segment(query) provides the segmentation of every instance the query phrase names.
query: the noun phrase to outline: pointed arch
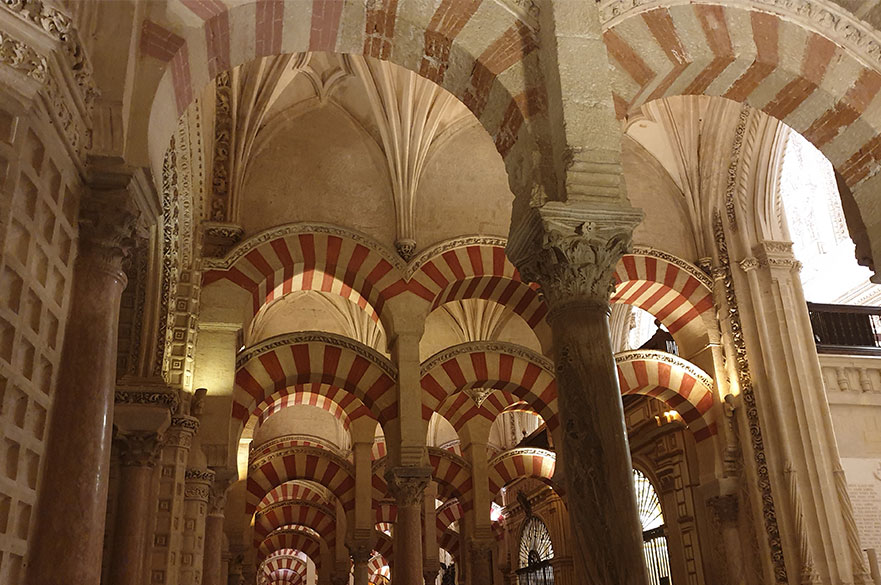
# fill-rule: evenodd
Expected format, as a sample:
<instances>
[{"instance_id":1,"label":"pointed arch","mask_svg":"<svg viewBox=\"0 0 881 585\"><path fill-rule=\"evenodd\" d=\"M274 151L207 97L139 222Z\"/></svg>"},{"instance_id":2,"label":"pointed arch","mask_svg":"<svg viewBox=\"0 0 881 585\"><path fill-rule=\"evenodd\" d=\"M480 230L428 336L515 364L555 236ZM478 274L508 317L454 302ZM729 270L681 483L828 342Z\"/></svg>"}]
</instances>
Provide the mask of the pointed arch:
<instances>
[{"instance_id":1,"label":"pointed arch","mask_svg":"<svg viewBox=\"0 0 881 585\"><path fill-rule=\"evenodd\" d=\"M457 392L474 388L487 388L505 391L525 402L542 416L552 431L558 426L557 390L552 363L542 356L515 344L496 342L473 342L450 347L423 362L421 370L421 386L423 390L423 417L426 421L449 396Z\"/></svg>"},{"instance_id":2,"label":"pointed arch","mask_svg":"<svg viewBox=\"0 0 881 585\"><path fill-rule=\"evenodd\" d=\"M693 434L696 441L700 442L716 434L717 428L712 409L715 402L714 385L712 378L704 372L689 362L665 352L646 350L638 350L616 354L615 358L622 395L633 394L641 394L657 398L678 412Z\"/></svg>"},{"instance_id":3,"label":"pointed arch","mask_svg":"<svg viewBox=\"0 0 881 585\"><path fill-rule=\"evenodd\" d=\"M271 338L249 348L238 356L233 399L232 414L244 427L251 418L256 418L279 398L290 393L290 389L309 384L312 392L320 394L351 410L353 416L360 415L358 406L347 394L361 402L380 423L384 424L397 417L397 400L394 390L397 373L393 363L374 350L349 338L322 332L300 332Z\"/></svg>"}]
</instances>

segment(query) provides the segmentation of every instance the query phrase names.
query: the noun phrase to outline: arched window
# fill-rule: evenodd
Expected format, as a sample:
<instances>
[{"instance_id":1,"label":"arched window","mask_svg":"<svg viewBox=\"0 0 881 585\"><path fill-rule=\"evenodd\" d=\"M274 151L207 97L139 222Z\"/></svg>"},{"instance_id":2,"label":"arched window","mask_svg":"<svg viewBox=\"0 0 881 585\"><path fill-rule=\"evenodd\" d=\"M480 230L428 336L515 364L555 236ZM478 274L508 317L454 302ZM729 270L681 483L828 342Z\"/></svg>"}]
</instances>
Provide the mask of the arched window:
<instances>
[{"instance_id":1,"label":"arched window","mask_svg":"<svg viewBox=\"0 0 881 585\"><path fill-rule=\"evenodd\" d=\"M530 516L523 525L520 542L519 561L520 568L517 572L519 585L554 585L554 575L551 561L554 556L553 548L549 532L544 522L534 516Z\"/></svg>"},{"instance_id":2,"label":"arched window","mask_svg":"<svg viewBox=\"0 0 881 585\"><path fill-rule=\"evenodd\" d=\"M670 567L666 535L666 529L657 492L647 477L641 472L634 468L633 473L639 515L643 530L644 554L649 577L649 582L653 585L671 585Z\"/></svg>"}]
</instances>

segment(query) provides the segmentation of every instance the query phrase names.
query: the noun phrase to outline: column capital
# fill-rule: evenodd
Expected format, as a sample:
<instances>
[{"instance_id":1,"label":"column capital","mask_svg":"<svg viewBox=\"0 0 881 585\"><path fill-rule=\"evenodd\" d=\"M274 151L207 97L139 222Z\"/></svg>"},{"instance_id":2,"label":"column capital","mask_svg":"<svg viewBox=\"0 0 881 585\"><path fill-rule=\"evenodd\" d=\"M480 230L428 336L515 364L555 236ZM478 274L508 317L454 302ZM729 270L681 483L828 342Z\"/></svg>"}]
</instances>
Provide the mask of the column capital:
<instances>
[{"instance_id":1,"label":"column capital","mask_svg":"<svg viewBox=\"0 0 881 585\"><path fill-rule=\"evenodd\" d=\"M234 470L222 469L214 469L214 481L209 489L208 502L208 516L223 517L224 515L228 488L237 480L237 475Z\"/></svg>"},{"instance_id":2,"label":"column capital","mask_svg":"<svg viewBox=\"0 0 881 585\"><path fill-rule=\"evenodd\" d=\"M349 552L353 562L356 564L369 562L372 556L373 548L369 542L354 542L348 545Z\"/></svg>"},{"instance_id":3,"label":"column capital","mask_svg":"<svg viewBox=\"0 0 881 585\"><path fill-rule=\"evenodd\" d=\"M799 272L803 265L797 260L793 251L793 242L781 241L764 240L754 247L753 251L760 266L769 268L772 274L779 271L786 273L795 272Z\"/></svg>"},{"instance_id":4,"label":"column capital","mask_svg":"<svg viewBox=\"0 0 881 585\"><path fill-rule=\"evenodd\" d=\"M210 499L211 487L214 481L215 476L215 472L206 469L190 468L185 471L185 489L184 496L185 500L199 500L207 503Z\"/></svg>"},{"instance_id":5,"label":"column capital","mask_svg":"<svg viewBox=\"0 0 881 585\"><path fill-rule=\"evenodd\" d=\"M395 498L399 506L415 506L422 504L424 491L431 479L432 469L425 467L394 467L385 472L385 477L390 491Z\"/></svg>"},{"instance_id":6,"label":"column capital","mask_svg":"<svg viewBox=\"0 0 881 585\"><path fill-rule=\"evenodd\" d=\"M513 222L507 250L508 255L525 280L538 283L551 311L574 302L587 303L607 307L612 288L612 274L619 259L630 248L633 229L642 220L643 212L624 205L593 206L579 206L558 202L551 202L522 212L518 221Z\"/></svg>"},{"instance_id":7,"label":"column capital","mask_svg":"<svg viewBox=\"0 0 881 585\"><path fill-rule=\"evenodd\" d=\"M160 433L147 431L119 432L114 439L114 443L118 451L121 465L125 467L154 467L159 457L163 443L163 438Z\"/></svg>"}]
</instances>

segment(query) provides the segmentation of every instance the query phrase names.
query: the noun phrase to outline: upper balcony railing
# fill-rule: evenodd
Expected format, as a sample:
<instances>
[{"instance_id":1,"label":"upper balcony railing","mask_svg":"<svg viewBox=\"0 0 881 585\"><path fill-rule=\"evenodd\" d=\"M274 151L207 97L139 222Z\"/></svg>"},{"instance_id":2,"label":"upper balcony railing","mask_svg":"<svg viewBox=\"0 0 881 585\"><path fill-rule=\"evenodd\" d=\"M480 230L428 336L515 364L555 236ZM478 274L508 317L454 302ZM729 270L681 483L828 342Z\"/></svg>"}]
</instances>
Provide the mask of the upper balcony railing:
<instances>
[{"instance_id":1,"label":"upper balcony railing","mask_svg":"<svg viewBox=\"0 0 881 585\"><path fill-rule=\"evenodd\" d=\"M862 355L881 355L881 307L822 304L807 303L818 353Z\"/></svg>"}]
</instances>

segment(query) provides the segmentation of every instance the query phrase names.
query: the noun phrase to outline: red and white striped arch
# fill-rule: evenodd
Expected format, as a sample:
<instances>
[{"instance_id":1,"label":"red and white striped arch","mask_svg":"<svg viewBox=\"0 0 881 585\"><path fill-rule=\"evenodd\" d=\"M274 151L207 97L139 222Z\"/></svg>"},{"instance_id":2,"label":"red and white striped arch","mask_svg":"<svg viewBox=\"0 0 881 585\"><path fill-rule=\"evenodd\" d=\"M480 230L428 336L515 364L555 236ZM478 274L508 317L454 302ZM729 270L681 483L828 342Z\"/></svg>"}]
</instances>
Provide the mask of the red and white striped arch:
<instances>
[{"instance_id":1,"label":"red and white striped arch","mask_svg":"<svg viewBox=\"0 0 881 585\"><path fill-rule=\"evenodd\" d=\"M455 558L458 558L459 552L460 535L456 532L452 530L448 530L438 534L438 547L446 551Z\"/></svg>"},{"instance_id":2,"label":"red and white striped arch","mask_svg":"<svg viewBox=\"0 0 881 585\"><path fill-rule=\"evenodd\" d=\"M270 492L288 481L301 479L317 482L324 486L338 499L344 510L348 511L354 508L355 492L354 469L350 463L334 455L327 450L313 447L295 447L290 449L276 452L273 457L263 463L258 467L249 469L247 484L246 511L249 515L254 513L259 502Z\"/></svg>"},{"instance_id":3,"label":"red and white striped arch","mask_svg":"<svg viewBox=\"0 0 881 585\"><path fill-rule=\"evenodd\" d=\"M674 336L684 335L694 339L707 338L707 329L702 317L713 314L714 306L710 281L698 268L685 261L671 255L651 249L644 249L640 253L628 254L621 258L613 276L616 286L611 301L624 303L638 307L650 313L663 323Z\"/></svg>"},{"instance_id":4,"label":"red and white striped arch","mask_svg":"<svg viewBox=\"0 0 881 585\"><path fill-rule=\"evenodd\" d=\"M378 553L372 557L368 563L368 575L370 575L370 583L378 583L379 581L378 577L381 575L387 577L389 572L389 562L380 554Z\"/></svg>"},{"instance_id":5,"label":"red and white striped arch","mask_svg":"<svg viewBox=\"0 0 881 585\"><path fill-rule=\"evenodd\" d=\"M249 293L252 298L252 318L264 306L293 291L318 291L338 295L356 304L366 311L376 322L380 322L382 311L388 299L405 290L400 264L394 258L383 253L382 246L359 235L348 234L337 227L295 224L285 228L280 235L275 235L278 229L256 235L235 248L223 259L211 261L203 274L202 283L204 287L220 280L228 280Z\"/></svg>"},{"instance_id":6,"label":"red and white striped arch","mask_svg":"<svg viewBox=\"0 0 881 585\"><path fill-rule=\"evenodd\" d=\"M259 563L277 552L290 550L303 552L317 567L321 567L321 543L311 530L293 525L275 531L261 542L257 550Z\"/></svg>"},{"instance_id":7,"label":"red and white striped arch","mask_svg":"<svg viewBox=\"0 0 881 585\"><path fill-rule=\"evenodd\" d=\"M325 506L307 501L293 500L288 500L264 508L255 514L254 529L254 545L257 546L273 531L284 526L291 525L307 526L322 536L331 549L335 546L336 538L336 516L333 510Z\"/></svg>"},{"instance_id":8,"label":"red and white striped arch","mask_svg":"<svg viewBox=\"0 0 881 585\"><path fill-rule=\"evenodd\" d=\"M527 403L509 392L499 390L495 390L484 399L480 406L466 393L460 392L447 397L438 407L437 414L447 419L458 433L471 420L478 416L492 422L503 412L525 411L536 416L542 417L529 407Z\"/></svg>"},{"instance_id":9,"label":"red and white striped arch","mask_svg":"<svg viewBox=\"0 0 881 585\"><path fill-rule=\"evenodd\" d=\"M354 396L339 389L321 384L311 384L287 388L283 391L290 391L291 393L281 395L264 409L257 420L256 425L261 425L269 417L289 407L300 405L312 406L323 409L330 413L341 422L345 430L349 430L352 421L363 416L371 416L370 411ZM324 393L312 391L315 386L325 386Z\"/></svg>"},{"instance_id":10,"label":"red and white striped arch","mask_svg":"<svg viewBox=\"0 0 881 585\"><path fill-rule=\"evenodd\" d=\"M296 387L307 386L309 392L324 396L351 414L350 418L364 415L359 406L364 405L374 418L383 424L397 417L397 399L394 389L396 374L394 367L386 358L373 350L353 340L328 333L306 332L271 338L248 350L238 357L232 408L233 417L242 422L243 428L257 418L278 399L296 392Z\"/></svg>"},{"instance_id":11,"label":"red and white striped arch","mask_svg":"<svg viewBox=\"0 0 881 585\"><path fill-rule=\"evenodd\" d=\"M400 2L366 3L362 0L180 0L149 12L141 31L140 55L163 67L158 85L139 88L147 95L154 95L148 128L150 153L159 160L176 126L177 119L207 84L219 74L252 60L273 55L313 51L359 54L397 63L444 87L464 103L486 129L506 163L513 165L521 157L508 155L529 147L519 140L528 135L530 119L544 115L547 101L543 85L530 73L537 59L538 39L534 23L528 23L505 6L492 1L442 2L426 7L420 3Z\"/></svg>"},{"instance_id":12,"label":"red and white striped arch","mask_svg":"<svg viewBox=\"0 0 881 585\"><path fill-rule=\"evenodd\" d=\"M473 504L473 495L472 491L473 485L470 466L466 460L448 450L435 447L428 447L428 454L429 462L433 470L432 477L438 484L438 492L444 500L452 498L456 498L461 502L465 510L469 510Z\"/></svg>"},{"instance_id":13,"label":"red and white striped arch","mask_svg":"<svg viewBox=\"0 0 881 585\"><path fill-rule=\"evenodd\" d=\"M311 436L289 435L284 435L265 442L257 446L252 446L249 455L249 464L254 465L272 454L272 453L294 447L312 447L320 449L325 449L338 456L341 456L339 450L334 446L322 438Z\"/></svg>"},{"instance_id":14,"label":"red and white striped arch","mask_svg":"<svg viewBox=\"0 0 881 585\"><path fill-rule=\"evenodd\" d=\"M453 498L448 500L436 510L436 523L438 534L444 533L453 523L461 518L464 514L464 510L462 505L457 498Z\"/></svg>"},{"instance_id":15,"label":"red and white striped arch","mask_svg":"<svg viewBox=\"0 0 881 585\"><path fill-rule=\"evenodd\" d=\"M618 353L615 358L622 395L639 394L651 396L661 400L678 412L691 431L698 442L717 434L717 425L713 419L715 398L713 381L707 374L689 362L665 352L642 350Z\"/></svg>"},{"instance_id":16,"label":"red and white striped arch","mask_svg":"<svg viewBox=\"0 0 881 585\"><path fill-rule=\"evenodd\" d=\"M558 426L557 389L552 366L548 360L520 346L493 342L473 342L452 347L437 354L423 363L421 385L423 392L423 418L427 421L446 399L457 392L471 388L490 388L504 391L525 402L545 419L549 429L553 431Z\"/></svg>"},{"instance_id":17,"label":"red and white striped arch","mask_svg":"<svg viewBox=\"0 0 881 585\"><path fill-rule=\"evenodd\" d=\"M375 523L380 524L378 523L394 524L397 519L397 505L392 501L382 501L378 502L374 502L375 519Z\"/></svg>"},{"instance_id":18,"label":"red and white striped arch","mask_svg":"<svg viewBox=\"0 0 881 585\"><path fill-rule=\"evenodd\" d=\"M468 238L457 245L456 241L443 243L429 250L413 261L408 285L411 291L431 302L431 310L451 301L469 299L480 299L495 302L506 307L524 319L533 330L543 323L548 310L546 304L538 295L537 286L522 281L518 272L505 255L504 240L497 238Z\"/></svg>"},{"instance_id":19,"label":"red and white striped arch","mask_svg":"<svg viewBox=\"0 0 881 585\"><path fill-rule=\"evenodd\" d=\"M518 479L531 477L539 479L560 493L560 487L554 483L553 478L556 466L555 455L552 451L534 448L516 448L504 452L489 461L488 486L491 498L495 498L503 487Z\"/></svg>"},{"instance_id":20,"label":"red and white striped arch","mask_svg":"<svg viewBox=\"0 0 881 585\"><path fill-rule=\"evenodd\" d=\"M394 558L393 541L391 537L383 532L376 530L374 531L375 539L374 552L375 552L383 556L388 562L392 562Z\"/></svg>"},{"instance_id":21,"label":"red and white striped arch","mask_svg":"<svg viewBox=\"0 0 881 585\"><path fill-rule=\"evenodd\" d=\"M306 579L307 564L305 560L296 555L296 551L290 550L290 554L275 554L266 559L263 563L260 569L260 585L271 585L275 583L283 583L293 585L297 585Z\"/></svg>"},{"instance_id":22,"label":"red and white striped arch","mask_svg":"<svg viewBox=\"0 0 881 585\"><path fill-rule=\"evenodd\" d=\"M604 37L613 68L612 85L617 113L622 117L650 100L677 95L698 94L718 96L751 105L793 127L824 153L853 192L857 201L869 201L881 182L881 78L881 69L875 57L866 57L859 38L873 34L864 23L844 10L836 9L828 13L829 18L807 19L797 6L761 0L747 4L733 3L723 5L716 0L697 0L668 6L646 3L638 7L614 1L603 3ZM875 217L869 212L862 217Z\"/></svg>"},{"instance_id":23,"label":"red and white striped arch","mask_svg":"<svg viewBox=\"0 0 881 585\"><path fill-rule=\"evenodd\" d=\"M284 483L272 489L261 499L256 509L258 513L264 508L280 502L289 501L300 501L318 504L323 504L328 503L333 496L325 487L315 483L302 480L293 480Z\"/></svg>"}]
</instances>

